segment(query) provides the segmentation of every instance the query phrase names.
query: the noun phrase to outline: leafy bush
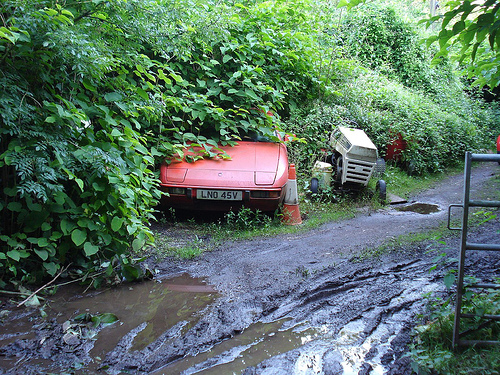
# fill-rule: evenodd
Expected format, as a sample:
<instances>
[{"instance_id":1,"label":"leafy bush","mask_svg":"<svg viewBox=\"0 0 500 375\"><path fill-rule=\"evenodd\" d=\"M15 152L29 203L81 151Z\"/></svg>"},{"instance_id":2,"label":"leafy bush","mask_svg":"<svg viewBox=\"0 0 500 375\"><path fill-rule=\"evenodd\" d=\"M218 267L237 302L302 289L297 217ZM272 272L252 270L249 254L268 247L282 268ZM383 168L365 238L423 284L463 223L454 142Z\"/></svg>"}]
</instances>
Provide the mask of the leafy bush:
<instances>
[{"instance_id":1,"label":"leafy bush","mask_svg":"<svg viewBox=\"0 0 500 375\"><path fill-rule=\"evenodd\" d=\"M465 151L478 151L492 149L494 137L500 130L497 120L499 108L495 105L486 107L484 102L464 92L464 87L456 77L449 77L449 71L444 71L428 90L434 94L410 88L378 72L364 68L357 61L335 60L334 64L336 73L332 80L331 94L316 101L311 105L295 111L287 122L286 129L307 141L307 145L303 147L299 145L290 147L291 157L298 166L298 171L305 170L309 174L315 161L321 159L323 154L322 149L328 148L328 138L334 127L340 125L360 128L366 131L378 148L380 156L386 156L387 146L400 135L407 144L406 150L402 153L399 165L405 168L411 167L413 173L437 172L462 160Z\"/></svg>"},{"instance_id":2,"label":"leafy bush","mask_svg":"<svg viewBox=\"0 0 500 375\"><path fill-rule=\"evenodd\" d=\"M413 343L410 347L409 355L412 360L412 368L418 374L496 374L500 368L499 346L493 346L479 350L473 347L468 347L461 351L453 351L452 344L454 309L451 299L429 299L429 315L426 323L415 328ZM500 293L496 291L489 293L474 294L470 291L465 291L463 305L463 312L477 315L477 319L461 319L461 333L469 329L472 333L467 339L494 340L500 340L500 323L496 322L485 323L485 319L481 318L484 314L497 314L500 310Z\"/></svg>"},{"instance_id":3,"label":"leafy bush","mask_svg":"<svg viewBox=\"0 0 500 375\"><path fill-rule=\"evenodd\" d=\"M365 66L378 71L388 78L399 81L406 86L427 91L433 91L433 81L435 74L429 63L430 59L429 53L417 42L417 34L410 25L397 16L393 8L366 5L348 12L342 23L339 31L343 37L344 44L349 55L359 61Z\"/></svg>"},{"instance_id":4,"label":"leafy bush","mask_svg":"<svg viewBox=\"0 0 500 375\"><path fill-rule=\"evenodd\" d=\"M145 138L138 133L139 123L118 108L128 103L118 103L122 96L113 90L116 83L106 73L107 66L102 65L102 60L84 62L94 68L94 79L104 79L100 87L103 96L99 94L88 78L84 79L76 61L70 58L74 32L74 14L58 6L54 9L44 8L45 2L4 2L1 11L6 17L9 35L0 37L3 93L0 98L1 146L0 152L1 182L0 274L3 284L12 277L28 282L38 282L47 276L55 276L64 264L72 264L77 270L100 271L110 276L116 271L123 277L127 278L140 275L140 270L131 264L128 255L130 250L142 247L151 237L147 225L154 205L159 196L156 179L152 171L152 157L145 145ZM58 54L62 37L68 38L66 53ZM81 51L83 55L90 52L88 48Z\"/></svg>"},{"instance_id":5,"label":"leafy bush","mask_svg":"<svg viewBox=\"0 0 500 375\"><path fill-rule=\"evenodd\" d=\"M132 263L130 255L153 239L147 225L160 194L154 166L188 145L202 145L210 157L219 143L230 143L234 134L251 128L270 135L279 123L279 114L286 115L294 104L301 101L314 83L310 74L311 39L298 28L304 19L300 6L282 2L233 7L208 1L200 8L188 0L157 3L144 0L80 2L62 5L43 0L9 0L0 5L4 25L0 29L0 81L4 88L0 97L0 165L1 171L0 276L3 283L13 278L36 282L55 274L69 263L81 274L97 272L129 279L141 275L140 269Z\"/></svg>"}]
</instances>

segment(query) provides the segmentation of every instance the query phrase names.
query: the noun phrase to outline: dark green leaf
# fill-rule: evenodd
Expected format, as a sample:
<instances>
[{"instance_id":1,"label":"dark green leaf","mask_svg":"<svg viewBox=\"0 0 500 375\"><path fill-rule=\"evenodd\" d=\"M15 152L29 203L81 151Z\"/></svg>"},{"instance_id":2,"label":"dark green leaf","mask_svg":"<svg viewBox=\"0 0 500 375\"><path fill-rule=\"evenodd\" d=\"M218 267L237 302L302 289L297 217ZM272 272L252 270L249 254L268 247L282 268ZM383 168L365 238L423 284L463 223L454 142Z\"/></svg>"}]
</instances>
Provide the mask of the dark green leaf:
<instances>
[{"instance_id":1,"label":"dark green leaf","mask_svg":"<svg viewBox=\"0 0 500 375\"><path fill-rule=\"evenodd\" d=\"M74 229L71 234L71 238L75 245L78 246L82 245L86 240L87 238L87 234L86 230Z\"/></svg>"}]
</instances>

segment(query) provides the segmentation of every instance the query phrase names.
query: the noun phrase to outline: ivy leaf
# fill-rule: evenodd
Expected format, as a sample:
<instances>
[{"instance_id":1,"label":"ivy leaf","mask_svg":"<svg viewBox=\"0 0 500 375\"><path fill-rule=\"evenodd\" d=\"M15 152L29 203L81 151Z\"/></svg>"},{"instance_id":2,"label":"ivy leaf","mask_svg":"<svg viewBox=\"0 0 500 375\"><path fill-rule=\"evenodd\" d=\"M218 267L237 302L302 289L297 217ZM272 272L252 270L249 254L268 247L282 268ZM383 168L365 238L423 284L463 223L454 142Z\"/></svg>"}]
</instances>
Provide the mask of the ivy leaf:
<instances>
[{"instance_id":1,"label":"ivy leaf","mask_svg":"<svg viewBox=\"0 0 500 375\"><path fill-rule=\"evenodd\" d=\"M43 265L49 275L54 276L59 268L59 267L56 263L52 262L44 262Z\"/></svg>"},{"instance_id":2,"label":"ivy leaf","mask_svg":"<svg viewBox=\"0 0 500 375\"><path fill-rule=\"evenodd\" d=\"M65 219L62 219L60 225L61 231L66 235L70 233L75 226L75 224L74 224L69 221Z\"/></svg>"},{"instance_id":3,"label":"ivy leaf","mask_svg":"<svg viewBox=\"0 0 500 375\"><path fill-rule=\"evenodd\" d=\"M149 99L148 93L143 89L139 87L138 86L136 90L140 97L145 100L148 101Z\"/></svg>"},{"instance_id":4,"label":"ivy leaf","mask_svg":"<svg viewBox=\"0 0 500 375\"><path fill-rule=\"evenodd\" d=\"M83 86L88 90L97 93L97 89L96 88L89 80L85 79L83 79L82 82Z\"/></svg>"},{"instance_id":5,"label":"ivy leaf","mask_svg":"<svg viewBox=\"0 0 500 375\"><path fill-rule=\"evenodd\" d=\"M45 250L41 250L35 249L35 253L44 261L48 259L48 255L49 255L47 251Z\"/></svg>"},{"instance_id":6,"label":"ivy leaf","mask_svg":"<svg viewBox=\"0 0 500 375\"><path fill-rule=\"evenodd\" d=\"M132 247L134 251L136 251L142 248L145 243L145 241L144 239L136 238L132 243Z\"/></svg>"},{"instance_id":7,"label":"ivy leaf","mask_svg":"<svg viewBox=\"0 0 500 375\"><path fill-rule=\"evenodd\" d=\"M115 314L109 313L104 313L100 315L99 316L101 324L111 324L116 322L119 320L117 316Z\"/></svg>"},{"instance_id":8,"label":"ivy leaf","mask_svg":"<svg viewBox=\"0 0 500 375\"><path fill-rule=\"evenodd\" d=\"M37 242L37 245L41 247L44 247L48 246L49 243L47 238L41 237L43 238L39 238Z\"/></svg>"},{"instance_id":9,"label":"ivy leaf","mask_svg":"<svg viewBox=\"0 0 500 375\"><path fill-rule=\"evenodd\" d=\"M260 100L260 98L256 95L254 91L250 89L245 89L245 92L247 96L253 100Z\"/></svg>"},{"instance_id":10,"label":"ivy leaf","mask_svg":"<svg viewBox=\"0 0 500 375\"><path fill-rule=\"evenodd\" d=\"M21 257L19 251L15 250L11 250L7 252L7 256L16 261L19 262L19 261Z\"/></svg>"},{"instance_id":11,"label":"ivy leaf","mask_svg":"<svg viewBox=\"0 0 500 375\"><path fill-rule=\"evenodd\" d=\"M140 275L140 268L132 266L128 264L123 264L122 267L122 274L125 279L130 282L131 281L137 281Z\"/></svg>"},{"instance_id":12,"label":"ivy leaf","mask_svg":"<svg viewBox=\"0 0 500 375\"><path fill-rule=\"evenodd\" d=\"M29 300L24 303L25 306L30 307L39 307L41 304L38 297L35 295L29 298Z\"/></svg>"},{"instance_id":13,"label":"ivy leaf","mask_svg":"<svg viewBox=\"0 0 500 375\"><path fill-rule=\"evenodd\" d=\"M79 187L82 192L84 191L84 183L81 179L77 178L75 178L75 182L77 183Z\"/></svg>"},{"instance_id":14,"label":"ivy leaf","mask_svg":"<svg viewBox=\"0 0 500 375\"><path fill-rule=\"evenodd\" d=\"M21 212L22 208L22 204L19 202L11 202L7 205L7 209L14 212Z\"/></svg>"},{"instance_id":15,"label":"ivy leaf","mask_svg":"<svg viewBox=\"0 0 500 375\"><path fill-rule=\"evenodd\" d=\"M447 289L448 290L450 290L452 286L455 282L455 275L452 273L448 273L444 278L444 282Z\"/></svg>"}]
</instances>

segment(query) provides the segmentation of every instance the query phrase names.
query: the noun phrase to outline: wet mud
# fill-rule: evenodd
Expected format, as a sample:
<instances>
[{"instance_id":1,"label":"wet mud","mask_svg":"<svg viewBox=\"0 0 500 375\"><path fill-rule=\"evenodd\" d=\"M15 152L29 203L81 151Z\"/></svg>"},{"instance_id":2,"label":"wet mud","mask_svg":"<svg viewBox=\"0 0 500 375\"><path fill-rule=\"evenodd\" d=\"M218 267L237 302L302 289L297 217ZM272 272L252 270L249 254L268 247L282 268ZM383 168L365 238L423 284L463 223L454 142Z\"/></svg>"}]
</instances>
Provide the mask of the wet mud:
<instances>
[{"instance_id":1,"label":"wet mud","mask_svg":"<svg viewBox=\"0 0 500 375\"><path fill-rule=\"evenodd\" d=\"M446 253L452 258L457 258L459 243L457 235L412 245L397 245L397 236L432 230L446 221L448 204L461 203L463 176L457 175L409 200L427 205L424 213L390 207L371 212L362 211L355 218L341 222L329 223L309 232L243 241L229 241L195 259L183 261L171 259L157 263L151 258L149 266L158 270L158 282L136 285L83 297L74 295L65 302L55 302L54 316L41 317L38 311L22 310L3 316L0 331L0 373L11 374L73 373L80 374L411 374L409 359L405 357L411 337L410 332L425 311L427 294L448 295L442 277L449 267L458 267L454 262L436 265L436 255ZM114 313L120 321L94 331L92 338L77 336L78 341L64 341L66 322L74 315L88 310L93 313ZM485 165L476 168L473 173L473 193L498 199L500 166ZM467 271L488 282L500 276L500 254L492 252L469 256ZM474 242L500 243L500 220L496 217L471 230L470 235ZM393 250L379 254L377 248L391 242ZM123 296L130 287L135 294ZM126 301L125 305L120 305L112 301Z\"/></svg>"}]
</instances>

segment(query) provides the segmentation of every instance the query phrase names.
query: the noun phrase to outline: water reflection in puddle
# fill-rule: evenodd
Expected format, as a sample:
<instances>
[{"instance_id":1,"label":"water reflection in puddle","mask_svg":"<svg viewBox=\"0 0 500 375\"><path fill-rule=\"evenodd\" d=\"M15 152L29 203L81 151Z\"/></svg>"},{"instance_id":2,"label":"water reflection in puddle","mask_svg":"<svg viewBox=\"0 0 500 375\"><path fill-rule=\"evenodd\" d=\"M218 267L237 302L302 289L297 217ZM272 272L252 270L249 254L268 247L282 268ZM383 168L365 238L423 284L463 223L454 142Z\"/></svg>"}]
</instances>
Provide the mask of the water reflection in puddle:
<instances>
[{"instance_id":1,"label":"water reflection in puddle","mask_svg":"<svg viewBox=\"0 0 500 375\"><path fill-rule=\"evenodd\" d=\"M203 284L202 280L193 278L187 275L159 282L152 281L135 284L126 288L112 289L89 298L84 298L70 302L66 306L68 314L72 311L78 310L92 313L103 312L112 312L121 320L116 324L105 328L99 335L91 354L92 357L98 357L104 359L106 353L114 348L120 339L132 330L141 325L143 329L135 336L130 351L141 350L158 338L161 334L181 321L187 321L189 326L197 320L196 313L212 302L217 295L214 289L210 286ZM99 337L106 337L100 341Z\"/></svg>"},{"instance_id":2,"label":"water reflection in puddle","mask_svg":"<svg viewBox=\"0 0 500 375\"><path fill-rule=\"evenodd\" d=\"M362 321L357 321L349 322L339 333L339 338L333 343L342 356L343 360L341 363L344 375L356 375L365 361L366 363L366 357L373 345L380 348L380 340L383 335L388 333L384 327L378 327L376 331L372 333L368 339L359 344L359 341L362 337L366 324ZM371 374L384 374L384 368L375 360L371 361L372 370Z\"/></svg>"},{"instance_id":3,"label":"water reflection in puddle","mask_svg":"<svg viewBox=\"0 0 500 375\"><path fill-rule=\"evenodd\" d=\"M344 375L357 375L365 362L371 366L371 374L378 375L384 374L385 369L381 362L381 358L390 349L390 343L393 338L385 324L381 324L366 338L365 331L367 322L360 320L350 322L336 334L332 333L326 325L321 327L298 331L299 327L282 330L283 324L287 320L281 320L276 322L266 323L257 322L242 333L215 346L211 350L199 354L195 357L188 357L155 371L150 375L179 374L185 375L198 374L210 375L227 374L239 374L246 368L256 366L269 358L283 354L295 349L301 348L295 360L293 372L299 374L322 373L325 353L333 351L338 354L334 357L338 360L339 370ZM370 355L371 349L377 348L375 355ZM396 326L396 322L390 322Z\"/></svg>"}]
</instances>

